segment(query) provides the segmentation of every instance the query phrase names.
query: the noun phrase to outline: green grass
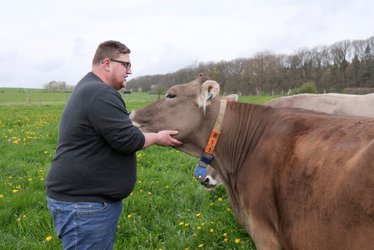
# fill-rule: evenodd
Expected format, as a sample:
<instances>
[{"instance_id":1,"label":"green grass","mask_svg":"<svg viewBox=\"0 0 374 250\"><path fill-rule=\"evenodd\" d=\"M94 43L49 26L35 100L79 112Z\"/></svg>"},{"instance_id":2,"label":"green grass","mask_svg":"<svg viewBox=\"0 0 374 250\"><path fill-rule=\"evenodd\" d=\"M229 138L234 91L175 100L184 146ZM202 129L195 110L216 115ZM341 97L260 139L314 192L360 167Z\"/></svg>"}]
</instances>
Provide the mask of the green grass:
<instances>
[{"instance_id":1,"label":"green grass","mask_svg":"<svg viewBox=\"0 0 374 250\"><path fill-rule=\"evenodd\" d=\"M137 153L138 163L138 182L132 194L123 201L123 211L119 221L115 249L255 249L252 240L237 222L232 212L225 189L221 186L212 191L205 190L192 176L194 168L198 160L173 149L154 146ZM40 90L18 89L0 89L0 249L61 249L61 241L55 236L51 217L46 206L44 179L48 170L56 149L58 124L66 101L71 93L50 93ZM138 109L155 100L157 96L140 93L134 93L124 96L128 110ZM248 97L241 97L242 100L262 103L266 101L267 97L256 99ZM32 100L27 102L27 95Z\"/></svg>"},{"instance_id":2,"label":"green grass","mask_svg":"<svg viewBox=\"0 0 374 250\"><path fill-rule=\"evenodd\" d=\"M71 92L46 92L45 90L37 89L28 89L6 88L0 88L0 106L4 106L25 105L29 106L32 105L47 105L52 104L54 105L59 104L64 105L70 96Z\"/></svg>"},{"instance_id":3,"label":"green grass","mask_svg":"<svg viewBox=\"0 0 374 250\"><path fill-rule=\"evenodd\" d=\"M239 101L244 102L249 102L261 104L265 104L268 101L276 97L272 96L240 96L239 99Z\"/></svg>"}]
</instances>

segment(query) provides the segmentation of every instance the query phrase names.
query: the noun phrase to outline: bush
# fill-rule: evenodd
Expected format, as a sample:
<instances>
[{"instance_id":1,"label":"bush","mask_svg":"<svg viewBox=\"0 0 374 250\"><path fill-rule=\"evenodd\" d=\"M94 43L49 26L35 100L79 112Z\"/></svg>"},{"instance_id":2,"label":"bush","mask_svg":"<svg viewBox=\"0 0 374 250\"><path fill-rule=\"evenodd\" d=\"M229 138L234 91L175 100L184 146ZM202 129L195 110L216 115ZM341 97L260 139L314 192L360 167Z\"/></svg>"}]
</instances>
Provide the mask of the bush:
<instances>
[{"instance_id":1,"label":"bush","mask_svg":"<svg viewBox=\"0 0 374 250\"><path fill-rule=\"evenodd\" d=\"M300 86L296 88L291 91L291 95L299 94L304 93L318 93L316 86L314 82L307 82L305 83L304 83Z\"/></svg>"}]
</instances>

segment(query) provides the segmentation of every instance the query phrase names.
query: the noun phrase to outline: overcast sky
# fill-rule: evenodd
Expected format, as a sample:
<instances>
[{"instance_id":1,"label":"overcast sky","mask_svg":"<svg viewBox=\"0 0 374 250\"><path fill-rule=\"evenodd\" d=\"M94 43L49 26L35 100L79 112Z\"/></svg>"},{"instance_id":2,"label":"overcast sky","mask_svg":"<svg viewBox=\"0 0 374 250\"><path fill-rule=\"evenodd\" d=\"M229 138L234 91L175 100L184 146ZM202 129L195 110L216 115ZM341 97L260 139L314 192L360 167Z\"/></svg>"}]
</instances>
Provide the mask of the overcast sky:
<instances>
[{"instance_id":1,"label":"overcast sky","mask_svg":"<svg viewBox=\"0 0 374 250\"><path fill-rule=\"evenodd\" d=\"M321 45L329 45L344 40L364 40L374 35L374 0L273 0L269 1L265 0L187 0L76 0L72 1L40 0L13 0L1 1L0 14L0 87L42 88L44 84L53 80L65 81L70 85L75 85L91 68L91 60L98 44L106 40L118 40L126 44L132 50L131 57L133 74L129 79L143 75L168 73L198 62L206 62L235 59L241 57L251 57L257 53L266 50L276 53L292 53L303 47L310 48Z\"/></svg>"}]
</instances>

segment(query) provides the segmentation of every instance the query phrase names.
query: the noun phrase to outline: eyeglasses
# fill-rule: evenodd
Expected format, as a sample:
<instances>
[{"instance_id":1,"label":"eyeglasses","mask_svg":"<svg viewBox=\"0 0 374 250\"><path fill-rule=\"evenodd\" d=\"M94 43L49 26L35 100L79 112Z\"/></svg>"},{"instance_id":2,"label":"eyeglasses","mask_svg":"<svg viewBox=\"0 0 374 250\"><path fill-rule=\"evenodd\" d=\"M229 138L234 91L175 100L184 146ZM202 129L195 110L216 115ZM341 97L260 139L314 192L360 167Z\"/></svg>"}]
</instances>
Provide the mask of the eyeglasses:
<instances>
[{"instance_id":1,"label":"eyeglasses","mask_svg":"<svg viewBox=\"0 0 374 250\"><path fill-rule=\"evenodd\" d=\"M131 63L129 62L112 59L108 59L111 61L119 63L123 65L126 69L126 70L130 70L131 68Z\"/></svg>"}]
</instances>

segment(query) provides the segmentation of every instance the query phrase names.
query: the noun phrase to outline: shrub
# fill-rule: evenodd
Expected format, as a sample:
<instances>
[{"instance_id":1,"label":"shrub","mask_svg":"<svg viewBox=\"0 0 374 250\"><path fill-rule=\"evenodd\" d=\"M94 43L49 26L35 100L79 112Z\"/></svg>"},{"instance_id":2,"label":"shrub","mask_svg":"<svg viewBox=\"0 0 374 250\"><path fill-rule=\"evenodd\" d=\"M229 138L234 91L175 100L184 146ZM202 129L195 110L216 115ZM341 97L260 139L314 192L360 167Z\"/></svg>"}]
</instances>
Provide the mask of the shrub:
<instances>
[{"instance_id":1,"label":"shrub","mask_svg":"<svg viewBox=\"0 0 374 250\"><path fill-rule=\"evenodd\" d=\"M318 92L316 86L314 82L306 82L301 85L302 86L297 87L291 91L291 95L299 94L304 93L316 93Z\"/></svg>"}]
</instances>

